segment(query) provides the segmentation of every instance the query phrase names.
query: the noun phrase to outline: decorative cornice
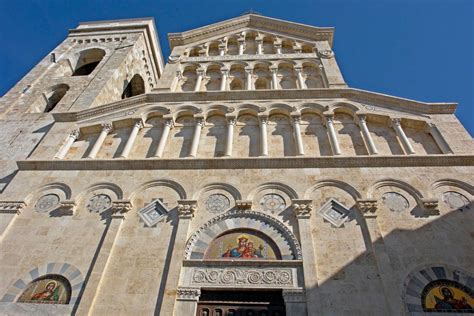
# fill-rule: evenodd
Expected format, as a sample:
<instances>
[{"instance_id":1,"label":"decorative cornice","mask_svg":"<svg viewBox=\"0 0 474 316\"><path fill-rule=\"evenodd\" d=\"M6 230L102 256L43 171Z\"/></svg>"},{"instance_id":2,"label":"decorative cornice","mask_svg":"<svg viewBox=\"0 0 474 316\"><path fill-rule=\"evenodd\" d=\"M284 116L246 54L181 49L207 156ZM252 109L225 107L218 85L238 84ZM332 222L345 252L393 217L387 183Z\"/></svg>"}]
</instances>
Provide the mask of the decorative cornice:
<instances>
[{"instance_id":1,"label":"decorative cornice","mask_svg":"<svg viewBox=\"0 0 474 316\"><path fill-rule=\"evenodd\" d=\"M241 60L273 60L290 59L288 58L294 59L298 59L317 58L318 56L314 53L295 53L291 54L271 54L259 55L251 54L235 55L213 56L188 57L180 58L180 63L191 62L217 62Z\"/></svg>"},{"instance_id":2,"label":"decorative cornice","mask_svg":"<svg viewBox=\"0 0 474 316\"><path fill-rule=\"evenodd\" d=\"M409 167L474 166L474 155L438 155L414 156L377 156L329 157L293 157L271 158L215 158L203 159L199 158L187 159L156 159L152 158L144 159L92 159L70 160L23 160L17 161L19 170L149 170L162 169L167 170L190 169L244 169L313 168L357 168L361 167L376 168Z\"/></svg>"},{"instance_id":3,"label":"decorative cornice","mask_svg":"<svg viewBox=\"0 0 474 316\"><path fill-rule=\"evenodd\" d=\"M255 90L249 91L245 90L227 91L189 92L154 92L111 103L77 112L57 113L52 113L56 122L73 122L86 120L98 116L125 110L147 103L174 102L188 102L234 101L239 100L243 101L254 100L279 100L279 102L285 102L281 100L293 100L297 99L302 101L322 99L343 98L357 102L366 103L378 104L400 110L405 110L411 113L438 114L453 114L457 106L457 103L426 103L352 88L323 88L325 89L283 90Z\"/></svg>"}]
</instances>

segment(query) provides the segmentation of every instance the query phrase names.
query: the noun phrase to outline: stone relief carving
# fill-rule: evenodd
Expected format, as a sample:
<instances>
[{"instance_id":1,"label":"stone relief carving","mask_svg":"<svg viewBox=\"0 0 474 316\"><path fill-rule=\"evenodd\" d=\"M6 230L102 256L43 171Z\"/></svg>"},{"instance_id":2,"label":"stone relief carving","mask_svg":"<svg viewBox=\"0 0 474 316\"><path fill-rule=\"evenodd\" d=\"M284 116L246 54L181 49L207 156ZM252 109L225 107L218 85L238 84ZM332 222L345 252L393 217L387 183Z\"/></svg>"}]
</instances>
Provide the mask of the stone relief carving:
<instances>
[{"instance_id":1,"label":"stone relief carving","mask_svg":"<svg viewBox=\"0 0 474 316\"><path fill-rule=\"evenodd\" d=\"M109 196L105 194L99 194L92 196L89 200L86 206L86 207L90 212L95 213L101 213L107 210L111 207L112 203L110 196Z\"/></svg>"},{"instance_id":2,"label":"stone relief carving","mask_svg":"<svg viewBox=\"0 0 474 316\"><path fill-rule=\"evenodd\" d=\"M293 209L295 214L297 218L310 218L312 210L313 210L312 200L304 200L294 199L292 200L293 204Z\"/></svg>"},{"instance_id":3,"label":"stone relief carving","mask_svg":"<svg viewBox=\"0 0 474 316\"><path fill-rule=\"evenodd\" d=\"M470 204L471 204L468 198L461 194L457 192L451 191L449 191L442 194L442 200L450 209L451 210L461 210L470 209Z\"/></svg>"},{"instance_id":4,"label":"stone relief carving","mask_svg":"<svg viewBox=\"0 0 474 316\"><path fill-rule=\"evenodd\" d=\"M335 226L339 227L343 225L345 221L347 221L350 210L338 201L334 199L330 199L319 209L318 213L326 220Z\"/></svg>"},{"instance_id":5,"label":"stone relief carving","mask_svg":"<svg viewBox=\"0 0 474 316\"><path fill-rule=\"evenodd\" d=\"M333 57L334 57L334 52L332 50L328 49L329 50L319 50L318 52L318 56L321 58L329 59Z\"/></svg>"},{"instance_id":6,"label":"stone relief carving","mask_svg":"<svg viewBox=\"0 0 474 316\"><path fill-rule=\"evenodd\" d=\"M230 208L230 200L223 194L215 193L217 194L211 194L207 199L205 203L206 207L207 210L212 213L220 213Z\"/></svg>"},{"instance_id":7,"label":"stone relief carving","mask_svg":"<svg viewBox=\"0 0 474 316\"><path fill-rule=\"evenodd\" d=\"M148 227L150 227L154 225L160 221L169 211L165 205L158 199L156 199L138 211L138 213L140 217Z\"/></svg>"},{"instance_id":8,"label":"stone relief carving","mask_svg":"<svg viewBox=\"0 0 474 316\"><path fill-rule=\"evenodd\" d=\"M398 193L394 192L387 192L382 195L382 203L388 207L390 211L395 212L402 212L408 209L410 205L408 201L405 197Z\"/></svg>"},{"instance_id":9,"label":"stone relief carving","mask_svg":"<svg viewBox=\"0 0 474 316\"><path fill-rule=\"evenodd\" d=\"M196 269L193 274L192 279L192 283L197 284L222 285L276 285L278 286L293 285L293 277L291 269L261 269L233 268L217 269L219 268L210 268L208 269Z\"/></svg>"},{"instance_id":10,"label":"stone relief carving","mask_svg":"<svg viewBox=\"0 0 474 316\"><path fill-rule=\"evenodd\" d=\"M177 298L177 299L182 300L193 300L193 301L198 299L201 293L200 289L198 288L183 287L179 287L176 292Z\"/></svg>"},{"instance_id":11,"label":"stone relief carving","mask_svg":"<svg viewBox=\"0 0 474 316\"><path fill-rule=\"evenodd\" d=\"M180 219L189 219L193 218L195 211L196 213L197 207L197 201L195 200L178 200L178 215Z\"/></svg>"},{"instance_id":12,"label":"stone relief carving","mask_svg":"<svg viewBox=\"0 0 474 316\"><path fill-rule=\"evenodd\" d=\"M263 196L260 200L260 205L262 208L262 210L272 213L272 214L279 213L285 209L286 207L286 203L284 199L279 195L274 193L270 193Z\"/></svg>"},{"instance_id":13,"label":"stone relief carving","mask_svg":"<svg viewBox=\"0 0 474 316\"><path fill-rule=\"evenodd\" d=\"M35 210L39 212L46 212L51 211L60 205L60 199L58 195L54 194L47 194L39 198L35 206Z\"/></svg>"},{"instance_id":14,"label":"stone relief carving","mask_svg":"<svg viewBox=\"0 0 474 316\"><path fill-rule=\"evenodd\" d=\"M8 214L20 214L21 210L27 205L24 202L20 201L1 201L0 204L0 215L1 213Z\"/></svg>"}]
</instances>

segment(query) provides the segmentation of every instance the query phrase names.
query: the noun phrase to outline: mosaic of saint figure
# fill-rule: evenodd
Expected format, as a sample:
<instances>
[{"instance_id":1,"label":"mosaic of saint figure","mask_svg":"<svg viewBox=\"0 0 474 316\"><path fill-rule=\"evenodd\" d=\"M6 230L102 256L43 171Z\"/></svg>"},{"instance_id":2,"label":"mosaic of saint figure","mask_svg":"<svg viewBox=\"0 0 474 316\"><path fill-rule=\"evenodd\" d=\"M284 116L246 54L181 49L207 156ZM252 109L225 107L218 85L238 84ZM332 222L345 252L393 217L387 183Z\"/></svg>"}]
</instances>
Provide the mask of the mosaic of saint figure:
<instances>
[{"instance_id":1,"label":"mosaic of saint figure","mask_svg":"<svg viewBox=\"0 0 474 316\"><path fill-rule=\"evenodd\" d=\"M42 292L35 294L32 296L31 300L45 301L49 301L58 302L59 300L59 290L58 283L53 280L48 282L45 288Z\"/></svg>"},{"instance_id":2,"label":"mosaic of saint figure","mask_svg":"<svg viewBox=\"0 0 474 316\"><path fill-rule=\"evenodd\" d=\"M69 300L70 294L70 288L69 284L67 280L63 281L61 279L51 278L44 278L33 281L28 287L22 294L18 300L18 302L25 303L59 304L67 304Z\"/></svg>"},{"instance_id":3,"label":"mosaic of saint figure","mask_svg":"<svg viewBox=\"0 0 474 316\"><path fill-rule=\"evenodd\" d=\"M462 297L459 299L454 298L454 293L450 288L446 287L442 287L440 290L442 298L435 296L436 303L435 306L435 310L472 310L472 308L467 301L466 297Z\"/></svg>"},{"instance_id":4,"label":"mosaic of saint figure","mask_svg":"<svg viewBox=\"0 0 474 316\"><path fill-rule=\"evenodd\" d=\"M237 247L233 248L232 249L232 245L228 245L228 248L226 252L222 254L222 257L227 258L244 258L248 259L255 258L264 258L262 251L264 250L264 246L261 243L258 248L259 249L254 248L254 244L246 235L242 235L237 238L238 243Z\"/></svg>"},{"instance_id":5,"label":"mosaic of saint figure","mask_svg":"<svg viewBox=\"0 0 474 316\"><path fill-rule=\"evenodd\" d=\"M472 290L467 287L462 285L457 282L449 280L436 280L426 286L423 292L422 299L424 312L449 312L470 313L474 312L474 298L472 294Z\"/></svg>"}]
</instances>

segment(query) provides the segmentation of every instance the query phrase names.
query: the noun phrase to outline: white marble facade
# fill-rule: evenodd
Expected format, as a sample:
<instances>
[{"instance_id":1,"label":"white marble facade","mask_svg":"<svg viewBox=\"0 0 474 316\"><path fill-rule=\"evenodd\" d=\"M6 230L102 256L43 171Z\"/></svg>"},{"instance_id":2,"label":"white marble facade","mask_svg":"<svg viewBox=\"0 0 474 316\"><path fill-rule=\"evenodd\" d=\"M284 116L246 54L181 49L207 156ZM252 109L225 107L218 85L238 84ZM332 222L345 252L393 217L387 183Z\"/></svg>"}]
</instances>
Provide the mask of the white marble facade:
<instances>
[{"instance_id":1,"label":"white marble facade","mask_svg":"<svg viewBox=\"0 0 474 316\"><path fill-rule=\"evenodd\" d=\"M454 115L456 103L424 103L352 88L345 83L332 50L334 28L320 28L249 14L190 31L169 34L172 52L165 65L153 19L138 19L82 23L0 100L2 132L0 206L0 313L11 315L33 314L122 315L204 315L199 309L208 292L246 291L278 293L287 315L420 315L430 312L469 310L474 286L473 207L473 140ZM266 247L226 249L223 239L234 235L243 240L260 240Z\"/></svg>"}]
</instances>

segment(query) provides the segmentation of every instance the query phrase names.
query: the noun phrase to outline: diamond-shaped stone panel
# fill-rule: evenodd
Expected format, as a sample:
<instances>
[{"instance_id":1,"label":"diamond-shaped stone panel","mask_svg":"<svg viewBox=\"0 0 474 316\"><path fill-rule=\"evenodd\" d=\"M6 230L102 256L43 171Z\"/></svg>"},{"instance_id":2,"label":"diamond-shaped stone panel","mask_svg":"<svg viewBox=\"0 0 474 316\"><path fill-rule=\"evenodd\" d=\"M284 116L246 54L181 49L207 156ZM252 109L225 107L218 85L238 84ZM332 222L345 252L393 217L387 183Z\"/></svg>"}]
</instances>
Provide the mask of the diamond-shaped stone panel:
<instances>
[{"instance_id":1,"label":"diamond-shaped stone panel","mask_svg":"<svg viewBox=\"0 0 474 316\"><path fill-rule=\"evenodd\" d=\"M326 220L335 226L340 227L348 218L350 211L349 209L335 199L331 199L327 202L319 209L318 214L322 216Z\"/></svg>"},{"instance_id":2,"label":"diamond-shaped stone panel","mask_svg":"<svg viewBox=\"0 0 474 316\"><path fill-rule=\"evenodd\" d=\"M138 211L138 213L140 217L148 227L154 226L156 224L166 215L169 211L165 205L158 199L156 199Z\"/></svg>"}]
</instances>

